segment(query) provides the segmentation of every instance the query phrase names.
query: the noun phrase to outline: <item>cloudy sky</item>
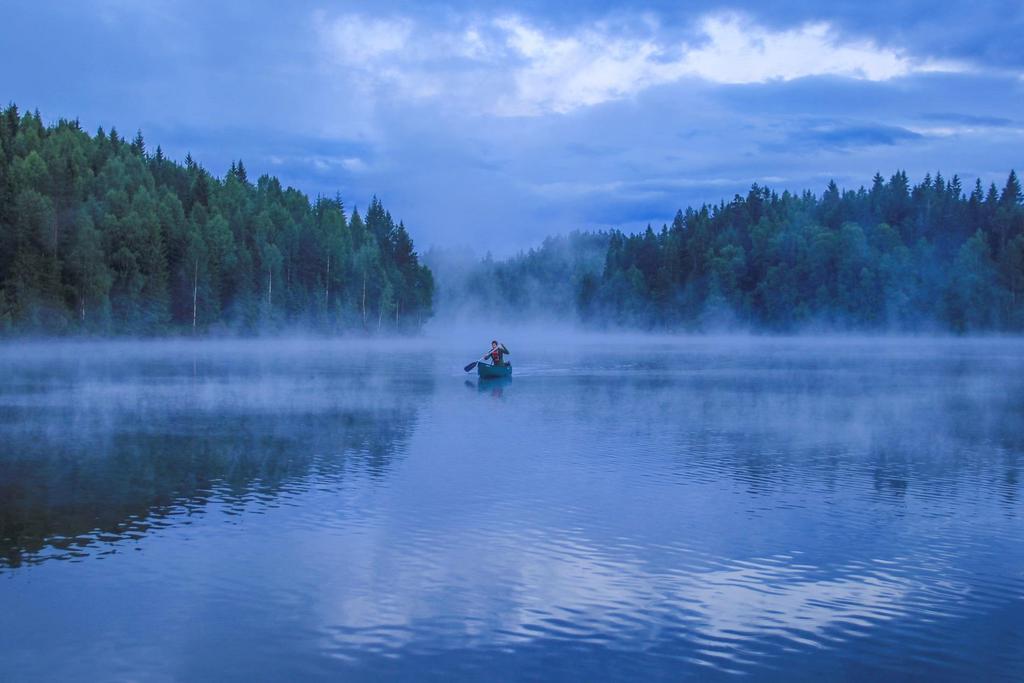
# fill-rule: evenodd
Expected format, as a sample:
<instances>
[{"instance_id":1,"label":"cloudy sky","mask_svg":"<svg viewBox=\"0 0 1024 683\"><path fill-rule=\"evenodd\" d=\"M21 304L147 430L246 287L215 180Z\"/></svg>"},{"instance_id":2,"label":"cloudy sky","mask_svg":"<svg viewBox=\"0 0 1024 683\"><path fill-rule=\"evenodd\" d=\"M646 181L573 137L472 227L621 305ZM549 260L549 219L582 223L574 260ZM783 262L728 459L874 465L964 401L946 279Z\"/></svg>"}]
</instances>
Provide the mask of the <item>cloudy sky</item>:
<instances>
[{"instance_id":1,"label":"cloudy sky","mask_svg":"<svg viewBox=\"0 0 1024 683\"><path fill-rule=\"evenodd\" d=\"M528 246L546 235L581 228L636 228L668 221L677 208L727 198L756 182L780 189L821 191L830 178L851 189L902 167L918 180L927 171L1002 183L1010 168L1024 168L1024 7L1019 0L970 4L914 0L875 2L614 2L426 3L138 1L64 2L5 0L1 25L0 99L40 110L46 119L77 118L89 129L114 126L129 135L141 128L149 144L180 160L188 152L218 176L239 157L252 175L271 173L311 194L340 192L347 205L365 206L372 193L409 226L419 245L483 245L501 252Z\"/></svg>"}]
</instances>

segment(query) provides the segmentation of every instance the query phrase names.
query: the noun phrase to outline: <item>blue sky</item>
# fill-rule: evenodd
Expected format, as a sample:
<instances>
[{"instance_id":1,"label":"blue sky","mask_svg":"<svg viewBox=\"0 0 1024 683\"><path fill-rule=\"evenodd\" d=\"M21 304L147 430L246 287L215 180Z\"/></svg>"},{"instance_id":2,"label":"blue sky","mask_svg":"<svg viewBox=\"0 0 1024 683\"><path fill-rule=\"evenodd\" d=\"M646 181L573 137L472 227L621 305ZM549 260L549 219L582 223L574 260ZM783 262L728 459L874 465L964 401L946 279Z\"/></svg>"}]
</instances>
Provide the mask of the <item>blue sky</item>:
<instances>
[{"instance_id":1,"label":"blue sky","mask_svg":"<svg viewBox=\"0 0 1024 683\"><path fill-rule=\"evenodd\" d=\"M570 229L620 227L628 230L669 221L676 209L729 197L756 182L780 189L821 191L830 178L851 189L901 168L917 180L927 171L1002 183L1010 168L1024 168L1024 2L938 3L933 1L839 2L470 3L192 2L108 0L76 3L6 1L0 32L6 58L0 66L0 99L40 110L46 118L77 117L89 129L114 126L127 135L141 128L148 142L180 161L188 152L218 176L238 157L253 175L269 172L311 194L340 192L347 205L363 207L374 192L409 226L419 247L467 245L506 253Z\"/></svg>"}]
</instances>

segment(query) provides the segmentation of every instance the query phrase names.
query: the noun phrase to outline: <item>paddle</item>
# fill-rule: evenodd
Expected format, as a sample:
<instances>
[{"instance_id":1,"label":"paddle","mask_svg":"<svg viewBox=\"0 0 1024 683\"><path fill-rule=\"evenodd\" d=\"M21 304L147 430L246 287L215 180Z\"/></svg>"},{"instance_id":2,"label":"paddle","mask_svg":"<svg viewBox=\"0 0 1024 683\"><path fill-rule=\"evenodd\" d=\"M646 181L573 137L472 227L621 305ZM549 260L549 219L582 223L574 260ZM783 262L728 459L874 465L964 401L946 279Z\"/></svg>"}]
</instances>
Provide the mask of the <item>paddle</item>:
<instances>
[{"instance_id":1,"label":"paddle","mask_svg":"<svg viewBox=\"0 0 1024 683\"><path fill-rule=\"evenodd\" d=\"M478 365L479 361L473 361L464 367L464 372L469 372L473 369ZM490 351L486 352L490 354ZM484 354L485 356L488 354Z\"/></svg>"}]
</instances>

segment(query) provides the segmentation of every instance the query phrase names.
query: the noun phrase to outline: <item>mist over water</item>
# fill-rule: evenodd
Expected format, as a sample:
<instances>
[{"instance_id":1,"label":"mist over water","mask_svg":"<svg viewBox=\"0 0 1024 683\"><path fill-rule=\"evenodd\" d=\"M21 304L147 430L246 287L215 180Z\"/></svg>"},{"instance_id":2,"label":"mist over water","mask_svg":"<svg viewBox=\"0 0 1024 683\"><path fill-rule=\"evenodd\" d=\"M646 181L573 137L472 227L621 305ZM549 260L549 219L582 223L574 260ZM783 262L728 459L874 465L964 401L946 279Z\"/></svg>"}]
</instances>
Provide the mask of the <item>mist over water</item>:
<instances>
[{"instance_id":1,"label":"mist over water","mask_svg":"<svg viewBox=\"0 0 1024 683\"><path fill-rule=\"evenodd\" d=\"M474 679L671 680L745 677L750 680L1019 680L1024 674L1024 539L1021 468L1024 463L1024 348L1019 339L968 339L607 336L549 327L456 329L435 323L421 339L49 343L0 345L0 659L10 680ZM486 382L462 371L495 337L509 346L512 380Z\"/></svg>"}]
</instances>

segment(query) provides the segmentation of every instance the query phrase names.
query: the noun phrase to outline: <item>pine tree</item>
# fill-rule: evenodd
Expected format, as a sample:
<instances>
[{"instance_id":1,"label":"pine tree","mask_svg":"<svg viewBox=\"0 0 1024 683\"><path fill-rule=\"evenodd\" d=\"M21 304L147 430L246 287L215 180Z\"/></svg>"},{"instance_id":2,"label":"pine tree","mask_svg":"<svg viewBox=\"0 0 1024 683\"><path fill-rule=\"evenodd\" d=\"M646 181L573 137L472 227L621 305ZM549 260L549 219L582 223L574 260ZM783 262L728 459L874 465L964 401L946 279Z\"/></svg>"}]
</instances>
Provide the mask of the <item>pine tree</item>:
<instances>
[{"instance_id":1,"label":"pine tree","mask_svg":"<svg viewBox=\"0 0 1024 683\"><path fill-rule=\"evenodd\" d=\"M138 130L130 148L132 153L140 157L144 157L146 154L145 145L143 135L141 130Z\"/></svg>"},{"instance_id":2,"label":"pine tree","mask_svg":"<svg viewBox=\"0 0 1024 683\"><path fill-rule=\"evenodd\" d=\"M1000 196L999 202L1004 206L1016 206L1024 202L1024 195L1022 195L1021 186L1016 174L1014 170L1011 170L1008 177L1006 184Z\"/></svg>"}]
</instances>

